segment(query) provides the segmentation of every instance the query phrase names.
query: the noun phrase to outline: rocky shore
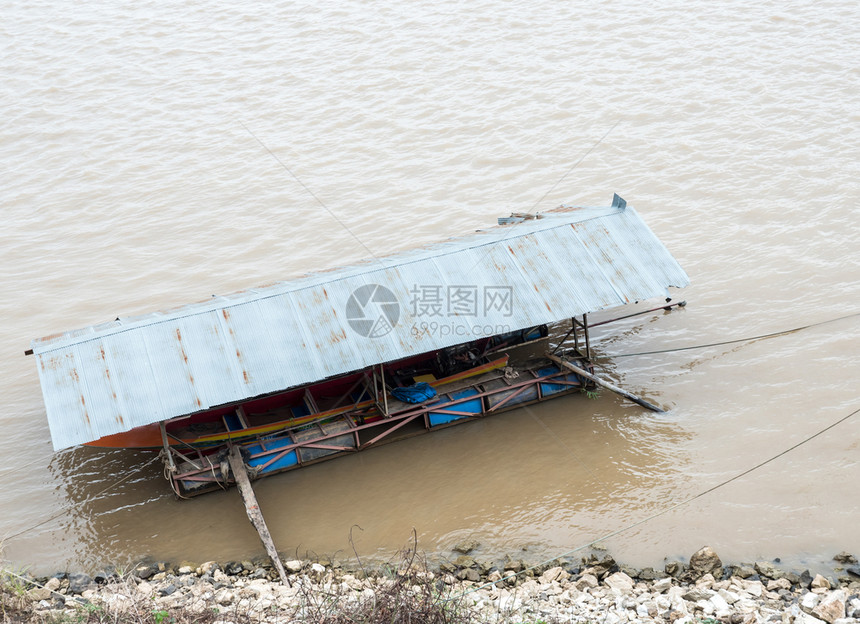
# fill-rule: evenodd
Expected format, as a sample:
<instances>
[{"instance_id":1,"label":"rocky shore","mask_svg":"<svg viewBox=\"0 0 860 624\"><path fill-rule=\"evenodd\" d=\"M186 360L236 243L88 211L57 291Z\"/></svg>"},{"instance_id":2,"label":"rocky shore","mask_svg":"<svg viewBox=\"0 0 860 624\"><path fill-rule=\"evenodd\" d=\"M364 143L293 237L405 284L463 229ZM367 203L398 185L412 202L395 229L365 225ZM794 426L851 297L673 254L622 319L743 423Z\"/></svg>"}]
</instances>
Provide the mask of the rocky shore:
<instances>
[{"instance_id":1,"label":"rocky shore","mask_svg":"<svg viewBox=\"0 0 860 624\"><path fill-rule=\"evenodd\" d=\"M270 565L262 560L223 563L142 564L122 575L58 574L52 577L33 579L19 592L29 603L30 621L109 621L79 619L81 611L102 613L123 621L120 616L143 608L160 622L275 623L302 621L384 621L380 619L356 619L358 613L369 614L386 609L430 609L452 617L439 622L562 622L620 624L629 622L759 624L770 622L785 624L855 624L860 622L860 568L855 557L845 552L834 557L833 576L786 570L771 562L725 565L711 548L703 547L686 562L668 562L662 570L636 569L617 563L611 555L598 551L576 560L560 560L533 568L510 557L490 563L471 556L476 544L458 544L451 559L430 567L412 550L396 563L371 569L326 561L285 560L290 586L279 583Z\"/></svg>"}]
</instances>

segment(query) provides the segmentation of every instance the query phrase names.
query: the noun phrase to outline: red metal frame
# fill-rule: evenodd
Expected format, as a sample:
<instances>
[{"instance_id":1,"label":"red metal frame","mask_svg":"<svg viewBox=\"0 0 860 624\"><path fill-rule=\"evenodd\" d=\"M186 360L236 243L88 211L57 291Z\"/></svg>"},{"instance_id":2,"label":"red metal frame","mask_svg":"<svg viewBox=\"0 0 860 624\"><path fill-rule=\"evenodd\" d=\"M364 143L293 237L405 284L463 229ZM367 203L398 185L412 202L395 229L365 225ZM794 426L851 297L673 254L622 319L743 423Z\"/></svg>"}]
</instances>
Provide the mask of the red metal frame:
<instances>
[{"instance_id":1,"label":"red metal frame","mask_svg":"<svg viewBox=\"0 0 860 624\"><path fill-rule=\"evenodd\" d=\"M257 467L258 471L264 470L290 453L302 449L315 449L333 451L333 453L303 462L300 451L296 453L297 464L270 472L266 476L302 467L310 464L366 449L379 443L418 418L424 418L424 430L436 429L466 422L508 409L522 407L522 403L509 404L512 400L533 386L537 385L537 402L544 399L540 384L547 383L571 387L552 394L552 398L565 395L588 384L565 379L572 373L563 370L539 377L532 369L526 369L533 377L498 388L443 402L425 403L378 420L360 425L354 422L354 414L342 414L335 418L350 425L348 429L330 433L270 450L265 450L265 443L278 439L269 433L266 438L245 442L241 445L260 444L264 450L250 457L254 459L271 455L265 463ZM218 487L224 487L223 481L217 474L209 456L195 449L206 467L184 472L170 472L169 477L174 490L178 495L183 496L181 482L209 482ZM429 427L429 415L434 412L463 417L452 422ZM476 413L450 409L452 406L481 399L481 413ZM364 443L360 443L359 432L364 430L389 425L385 430ZM355 446L345 446L325 443L331 439L350 434L354 436ZM483 398L511 390L515 391L491 408ZM213 488L202 488L198 491L185 491L185 496L205 493ZM473 388L488 380L476 380L475 384L458 390ZM280 435L289 434L288 430L280 431ZM191 458L183 457L187 462Z\"/></svg>"}]
</instances>

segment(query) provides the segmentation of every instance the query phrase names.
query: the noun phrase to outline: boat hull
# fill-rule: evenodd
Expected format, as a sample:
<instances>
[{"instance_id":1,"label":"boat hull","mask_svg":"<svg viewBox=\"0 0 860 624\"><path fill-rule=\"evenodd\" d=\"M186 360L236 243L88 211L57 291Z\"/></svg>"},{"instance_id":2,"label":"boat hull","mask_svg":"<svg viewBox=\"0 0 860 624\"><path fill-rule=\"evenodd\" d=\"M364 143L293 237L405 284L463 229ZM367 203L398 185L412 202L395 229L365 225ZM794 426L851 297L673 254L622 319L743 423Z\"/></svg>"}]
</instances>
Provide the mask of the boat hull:
<instances>
[{"instance_id":1,"label":"boat hull","mask_svg":"<svg viewBox=\"0 0 860 624\"><path fill-rule=\"evenodd\" d=\"M371 397L332 409L310 412L256 425L253 413L246 416L249 425L231 430L226 423L240 405L227 406L172 421L166 424L168 446L198 448L202 449L220 446L229 442L237 443L258 437L328 419L350 412L373 411L375 402ZM163 447L163 442L160 423L133 428L129 431L102 437L86 445L95 447L158 450ZM303 397L306 391L313 395L327 392L334 388L354 385L362 373L293 390L280 396L280 405L277 397L268 397L255 402L267 407L276 406L283 410L295 408L296 397ZM508 355L502 354L483 364L437 379L430 380L429 385L436 387L464 380L487 372L504 368L508 362ZM197 434L190 431L195 427L201 428L207 425L215 425L219 429L211 433ZM366 419L380 418L380 414L368 413ZM254 400L241 405L255 405ZM245 407L247 413L251 408Z\"/></svg>"}]
</instances>

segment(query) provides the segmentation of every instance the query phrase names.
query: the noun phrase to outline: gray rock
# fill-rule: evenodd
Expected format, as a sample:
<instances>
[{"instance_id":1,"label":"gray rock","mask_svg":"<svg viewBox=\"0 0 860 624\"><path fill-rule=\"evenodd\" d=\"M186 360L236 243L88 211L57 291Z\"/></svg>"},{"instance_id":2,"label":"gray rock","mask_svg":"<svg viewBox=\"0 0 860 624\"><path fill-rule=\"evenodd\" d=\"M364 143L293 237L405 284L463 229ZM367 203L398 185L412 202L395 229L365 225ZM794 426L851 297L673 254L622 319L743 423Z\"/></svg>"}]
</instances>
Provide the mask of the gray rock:
<instances>
[{"instance_id":1,"label":"gray rock","mask_svg":"<svg viewBox=\"0 0 860 624\"><path fill-rule=\"evenodd\" d=\"M523 570L526 566L522 560L514 560L509 557L511 556L506 556L503 563L503 569L515 572L519 572Z\"/></svg>"},{"instance_id":2,"label":"gray rock","mask_svg":"<svg viewBox=\"0 0 860 624\"><path fill-rule=\"evenodd\" d=\"M584 574L576 581L575 585L578 590L583 591L590 588L596 588L598 585L598 581L597 577L591 574Z\"/></svg>"},{"instance_id":3,"label":"gray rock","mask_svg":"<svg viewBox=\"0 0 860 624\"><path fill-rule=\"evenodd\" d=\"M244 569L242 562L232 561L227 563L224 567L224 572L229 575L233 575L234 576L240 574Z\"/></svg>"},{"instance_id":4,"label":"gray rock","mask_svg":"<svg viewBox=\"0 0 860 624\"><path fill-rule=\"evenodd\" d=\"M857 564L858 560L855 556L845 551L843 551L833 557L834 561L845 564Z\"/></svg>"},{"instance_id":5,"label":"gray rock","mask_svg":"<svg viewBox=\"0 0 860 624\"><path fill-rule=\"evenodd\" d=\"M474 568L478 567L477 561L473 557L466 555L460 555L452 564L457 568Z\"/></svg>"},{"instance_id":6,"label":"gray rock","mask_svg":"<svg viewBox=\"0 0 860 624\"><path fill-rule=\"evenodd\" d=\"M563 568L558 566L547 569L540 577L540 582L546 584L550 583L554 581L559 581L566 577L566 573L564 573Z\"/></svg>"},{"instance_id":7,"label":"gray rock","mask_svg":"<svg viewBox=\"0 0 860 624\"><path fill-rule=\"evenodd\" d=\"M705 546L691 556L690 560L689 569L692 574L693 578L699 578L709 573L715 576L721 575L722 563L719 557L711 547Z\"/></svg>"},{"instance_id":8,"label":"gray rock","mask_svg":"<svg viewBox=\"0 0 860 624\"><path fill-rule=\"evenodd\" d=\"M473 539L467 539L458 543L454 546L452 550L459 553L466 555L480 547L480 543Z\"/></svg>"},{"instance_id":9,"label":"gray rock","mask_svg":"<svg viewBox=\"0 0 860 624\"><path fill-rule=\"evenodd\" d=\"M766 577L772 579L777 579L782 577L781 572L772 563L765 561L759 561L754 564L755 569L762 577Z\"/></svg>"},{"instance_id":10,"label":"gray rock","mask_svg":"<svg viewBox=\"0 0 860 624\"><path fill-rule=\"evenodd\" d=\"M793 572L785 572L783 576L784 579L788 580L791 585L799 585L801 576Z\"/></svg>"},{"instance_id":11,"label":"gray rock","mask_svg":"<svg viewBox=\"0 0 860 624\"><path fill-rule=\"evenodd\" d=\"M850 575L857 576L855 577L860 577L860 566L851 566L846 569L846 572Z\"/></svg>"},{"instance_id":12,"label":"gray rock","mask_svg":"<svg viewBox=\"0 0 860 624\"><path fill-rule=\"evenodd\" d=\"M132 573L137 578L145 580L150 578L159 572L158 564L153 563L144 563L135 567Z\"/></svg>"},{"instance_id":13,"label":"gray rock","mask_svg":"<svg viewBox=\"0 0 860 624\"><path fill-rule=\"evenodd\" d=\"M261 568L269 569L272 568L272 564L271 559L267 556L261 555L257 555L251 559L254 570Z\"/></svg>"},{"instance_id":14,"label":"gray rock","mask_svg":"<svg viewBox=\"0 0 860 624\"><path fill-rule=\"evenodd\" d=\"M756 570L752 566L744 565L735 566L733 570L733 574L738 577L743 579L747 579L751 577L756 575Z\"/></svg>"},{"instance_id":15,"label":"gray rock","mask_svg":"<svg viewBox=\"0 0 860 624\"><path fill-rule=\"evenodd\" d=\"M786 591L791 589L791 584L789 580L785 578L778 578L780 579L772 580L766 584L766 589L769 591L775 591L786 590Z\"/></svg>"},{"instance_id":16,"label":"gray rock","mask_svg":"<svg viewBox=\"0 0 860 624\"><path fill-rule=\"evenodd\" d=\"M682 595L683 599L692 602L707 601L716 593L711 590L692 587Z\"/></svg>"},{"instance_id":17,"label":"gray rock","mask_svg":"<svg viewBox=\"0 0 860 624\"><path fill-rule=\"evenodd\" d=\"M810 585L811 589L830 589L831 585L830 581L818 573L813 579Z\"/></svg>"},{"instance_id":18,"label":"gray rock","mask_svg":"<svg viewBox=\"0 0 860 624\"><path fill-rule=\"evenodd\" d=\"M562 565L563 569L567 572L572 576L578 576L581 571L581 567L578 563L569 561Z\"/></svg>"},{"instance_id":19,"label":"gray rock","mask_svg":"<svg viewBox=\"0 0 860 624\"><path fill-rule=\"evenodd\" d=\"M209 561L203 563L197 570L198 577L199 576L209 575L211 577L216 569L221 569L218 563L213 561Z\"/></svg>"},{"instance_id":20,"label":"gray rock","mask_svg":"<svg viewBox=\"0 0 860 624\"><path fill-rule=\"evenodd\" d=\"M813 578L809 570L805 570L800 574L799 585L805 588L809 588L811 584Z\"/></svg>"},{"instance_id":21,"label":"gray rock","mask_svg":"<svg viewBox=\"0 0 860 624\"><path fill-rule=\"evenodd\" d=\"M595 555L590 555L584 562L591 573L599 578L604 578L616 566L616 562L612 556L606 555L599 561Z\"/></svg>"},{"instance_id":22,"label":"gray rock","mask_svg":"<svg viewBox=\"0 0 860 624\"><path fill-rule=\"evenodd\" d=\"M88 575L83 573L75 573L69 575L69 593L80 594L87 589L93 584L92 578Z\"/></svg>"},{"instance_id":23,"label":"gray rock","mask_svg":"<svg viewBox=\"0 0 860 624\"><path fill-rule=\"evenodd\" d=\"M292 560L284 562L284 566L285 570L289 573L300 573L303 567L303 562L299 560Z\"/></svg>"},{"instance_id":24,"label":"gray rock","mask_svg":"<svg viewBox=\"0 0 860 624\"><path fill-rule=\"evenodd\" d=\"M52 592L47 589L37 587L32 589L27 592L27 596L31 601L38 602L49 600L51 598Z\"/></svg>"},{"instance_id":25,"label":"gray rock","mask_svg":"<svg viewBox=\"0 0 860 624\"><path fill-rule=\"evenodd\" d=\"M475 582L479 582L481 579L479 572L473 568L463 568L458 571L456 576L459 580L463 580Z\"/></svg>"},{"instance_id":26,"label":"gray rock","mask_svg":"<svg viewBox=\"0 0 860 624\"><path fill-rule=\"evenodd\" d=\"M676 578L680 576L684 569L684 567L682 563L675 561L673 561L666 564L664 568L665 573L671 576Z\"/></svg>"},{"instance_id":27,"label":"gray rock","mask_svg":"<svg viewBox=\"0 0 860 624\"><path fill-rule=\"evenodd\" d=\"M666 573L662 571L657 571L650 567L646 567L641 570L638 575L639 579L648 581L660 579L667 577Z\"/></svg>"},{"instance_id":28,"label":"gray rock","mask_svg":"<svg viewBox=\"0 0 860 624\"><path fill-rule=\"evenodd\" d=\"M158 590L159 595L164 596L168 596L174 594L178 588L172 583Z\"/></svg>"}]
</instances>

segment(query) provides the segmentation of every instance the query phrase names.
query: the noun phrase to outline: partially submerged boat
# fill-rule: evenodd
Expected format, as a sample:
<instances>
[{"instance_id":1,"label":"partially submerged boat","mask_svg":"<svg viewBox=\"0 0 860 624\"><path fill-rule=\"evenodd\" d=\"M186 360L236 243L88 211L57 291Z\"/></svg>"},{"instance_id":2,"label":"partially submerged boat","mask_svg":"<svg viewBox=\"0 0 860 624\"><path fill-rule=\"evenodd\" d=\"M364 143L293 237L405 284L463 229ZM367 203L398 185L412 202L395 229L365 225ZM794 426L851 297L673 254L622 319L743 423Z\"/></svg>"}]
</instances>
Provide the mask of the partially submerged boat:
<instances>
[{"instance_id":1,"label":"partially submerged boat","mask_svg":"<svg viewBox=\"0 0 860 624\"><path fill-rule=\"evenodd\" d=\"M688 276L632 208L616 195L608 208L563 206L548 213L501 218L498 226L433 245L149 315L124 319L32 341L55 451L77 445L161 450L171 485L179 497L190 497L233 484L240 478L268 476L405 437L606 384L592 374L587 314L668 294L668 287L686 287ZM570 319L569 335L551 345L548 325ZM237 475L237 456L245 468Z\"/></svg>"}]
</instances>

